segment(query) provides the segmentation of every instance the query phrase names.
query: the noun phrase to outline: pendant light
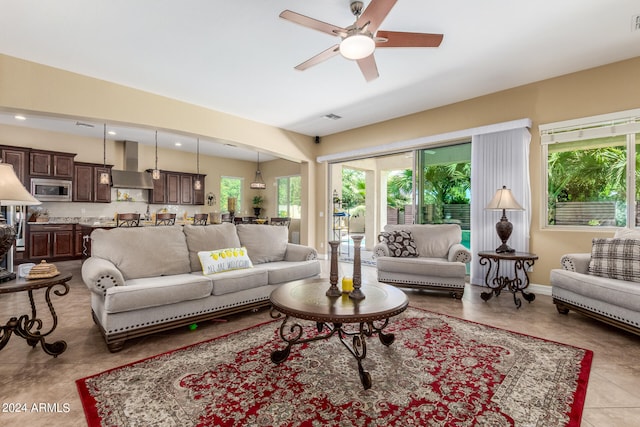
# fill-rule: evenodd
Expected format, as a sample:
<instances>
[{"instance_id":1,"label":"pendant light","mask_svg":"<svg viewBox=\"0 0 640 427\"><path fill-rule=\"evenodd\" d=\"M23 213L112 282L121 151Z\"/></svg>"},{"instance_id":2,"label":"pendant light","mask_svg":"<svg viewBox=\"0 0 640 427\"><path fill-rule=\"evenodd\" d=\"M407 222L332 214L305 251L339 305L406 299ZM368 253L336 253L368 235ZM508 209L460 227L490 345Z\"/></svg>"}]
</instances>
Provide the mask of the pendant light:
<instances>
[{"instance_id":1,"label":"pendant light","mask_svg":"<svg viewBox=\"0 0 640 427\"><path fill-rule=\"evenodd\" d=\"M155 134L155 167L152 172L152 179L155 180L159 180L160 178L160 172L158 168L158 139L157 137L158 133L156 129Z\"/></svg>"},{"instance_id":2,"label":"pendant light","mask_svg":"<svg viewBox=\"0 0 640 427\"><path fill-rule=\"evenodd\" d=\"M106 123L104 124L103 135L103 168L106 169ZM110 176L108 172L104 171L100 173L99 182L101 184L110 184Z\"/></svg>"},{"instance_id":3,"label":"pendant light","mask_svg":"<svg viewBox=\"0 0 640 427\"><path fill-rule=\"evenodd\" d=\"M251 189L262 190L266 189L266 185L262 177L260 169L259 155L259 151L257 154L257 169L255 173L255 177L254 181L250 183L250 187Z\"/></svg>"},{"instance_id":4,"label":"pendant light","mask_svg":"<svg viewBox=\"0 0 640 427\"><path fill-rule=\"evenodd\" d=\"M202 186L200 178L199 169L199 137L197 140L197 176L195 181L194 182L194 190L201 190Z\"/></svg>"}]
</instances>

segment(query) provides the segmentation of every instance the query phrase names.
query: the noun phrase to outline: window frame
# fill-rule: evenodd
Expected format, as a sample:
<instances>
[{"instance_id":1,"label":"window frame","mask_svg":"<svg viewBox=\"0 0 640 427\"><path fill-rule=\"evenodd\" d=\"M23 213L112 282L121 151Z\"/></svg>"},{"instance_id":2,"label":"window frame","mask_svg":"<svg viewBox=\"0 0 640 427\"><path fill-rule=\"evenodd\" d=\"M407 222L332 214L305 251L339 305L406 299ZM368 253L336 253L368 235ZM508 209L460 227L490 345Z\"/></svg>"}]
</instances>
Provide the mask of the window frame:
<instances>
[{"instance_id":1,"label":"window frame","mask_svg":"<svg viewBox=\"0 0 640 427\"><path fill-rule=\"evenodd\" d=\"M225 180L238 180L240 185L239 186L239 193L237 197L235 216L242 216L243 209L244 189L244 177L228 176L220 176L220 212L228 212L228 204L223 202L223 184Z\"/></svg>"},{"instance_id":2,"label":"window frame","mask_svg":"<svg viewBox=\"0 0 640 427\"><path fill-rule=\"evenodd\" d=\"M302 189L302 178L300 174L289 175L276 177L276 195L275 212L276 216L280 217L280 181L286 179L287 181L287 217L294 219L301 219L302 216L301 211L301 202L300 205L300 216L293 216L291 210L291 178L298 178L300 181L300 192Z\"/></svg>"},{"instance_id":3,"label":"window frame","mask_svg":"<svg viewBox=\"0 0 640 427\"><path fill-rule=\"evenodd\" d=\"M635 221L636 199L636 144L640 143L640 126L640 109L619 112L541 125L539 125L541 149L541 175L542 185L540 211L540 230L585 231L610 231L622 228L635 229L640 228L640 224L636 225ZM600 137L617 136L626 135L626 192L625 196L626 208L626 226L612 226L562 225L548 224L549 206L549 171L548 167L549 145L595 139Z\"/></svg>"}]
</instances>

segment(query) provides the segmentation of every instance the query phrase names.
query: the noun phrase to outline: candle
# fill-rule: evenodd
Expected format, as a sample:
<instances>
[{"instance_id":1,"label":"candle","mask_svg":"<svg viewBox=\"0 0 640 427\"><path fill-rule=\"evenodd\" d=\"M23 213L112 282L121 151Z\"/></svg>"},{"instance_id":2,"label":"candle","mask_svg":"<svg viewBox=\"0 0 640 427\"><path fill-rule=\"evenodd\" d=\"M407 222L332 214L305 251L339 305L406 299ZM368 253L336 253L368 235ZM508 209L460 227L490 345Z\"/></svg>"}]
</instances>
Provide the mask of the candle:
<instances>
[{"instance_id":1,"label":"candle","mask_svg":"<svg viewBox=\"0 0 640 427\"><path fill-rule=\"evenodd\" d=\"M228 198L228 208L229 212L235 212L236 208L236 201L237 199L233 197L229 197L231 198Z\"/></svg>"},{"instance_id":2,"label":"candle","mask_svg":"<svg viewBox=\"0 0 640 427\"><path fill-rule=\"evenodd\" d=\"M342 280L342 292L344 293L348 293L352 291L353 291L354 287L353 286L353 279L350 277L344 277Z\"/></svg>"}]
</instances>

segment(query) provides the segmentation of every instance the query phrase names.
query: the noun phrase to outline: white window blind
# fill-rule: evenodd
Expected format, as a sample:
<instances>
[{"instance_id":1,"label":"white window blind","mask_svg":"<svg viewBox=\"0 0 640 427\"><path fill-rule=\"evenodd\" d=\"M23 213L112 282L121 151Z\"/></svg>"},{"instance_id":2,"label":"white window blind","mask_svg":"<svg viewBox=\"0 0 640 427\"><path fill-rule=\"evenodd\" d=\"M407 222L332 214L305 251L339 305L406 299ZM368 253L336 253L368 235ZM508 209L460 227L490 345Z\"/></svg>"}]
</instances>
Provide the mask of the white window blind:
<instances>
[{"instance_id":1,"label":"white window blind","mask_svg":"<svg viewBox=\"0 0 640 427\"><path fill-rule=\"evenodd\" d=\"M543 145L615 136L636 133L640 133L640 109L634 109L625 111L559 122L541 125L539 127L541 142Z\"/></svg>"}]
</instances>

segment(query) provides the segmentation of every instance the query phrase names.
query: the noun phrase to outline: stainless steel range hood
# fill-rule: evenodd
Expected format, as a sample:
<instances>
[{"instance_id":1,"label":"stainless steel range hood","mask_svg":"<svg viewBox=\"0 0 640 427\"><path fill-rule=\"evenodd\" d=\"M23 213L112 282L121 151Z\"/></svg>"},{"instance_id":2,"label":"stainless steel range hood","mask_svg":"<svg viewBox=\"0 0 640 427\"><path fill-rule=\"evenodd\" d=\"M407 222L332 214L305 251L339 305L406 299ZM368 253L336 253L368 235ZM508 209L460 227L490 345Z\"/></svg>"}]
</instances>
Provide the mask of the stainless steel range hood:
<instances>
[{"instance_id":1,"label":"stainless steel range hood","mask_svg":"<svg viewBox=\"0 0 640 427\"><path fill-rule=\"evenodd\" d=\"M125 170L111 170L112 188L137 189L153 189L153 182L150 172L138 172L138 142L132 141L124 141L124 160Z\"/></svg>"}]
</instances>

